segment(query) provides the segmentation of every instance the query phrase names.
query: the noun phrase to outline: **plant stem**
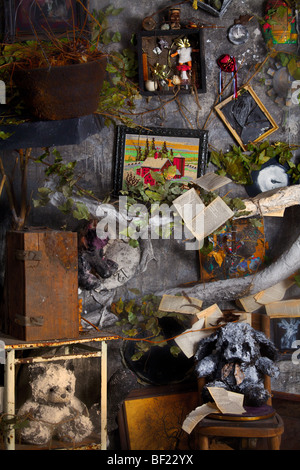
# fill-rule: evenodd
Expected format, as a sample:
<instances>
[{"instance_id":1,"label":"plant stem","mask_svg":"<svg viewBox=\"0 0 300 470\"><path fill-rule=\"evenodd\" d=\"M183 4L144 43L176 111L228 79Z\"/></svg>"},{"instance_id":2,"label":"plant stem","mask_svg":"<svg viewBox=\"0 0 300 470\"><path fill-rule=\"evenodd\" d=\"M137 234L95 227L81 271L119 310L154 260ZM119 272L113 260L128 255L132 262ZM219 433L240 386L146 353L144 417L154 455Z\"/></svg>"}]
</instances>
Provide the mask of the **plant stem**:
<instances>
[{"instance_id":1,"label":"plant stem","mask_svg":"<svg viewBox=\"0 0 300 470\"><path fill-rule=\"evenodd\" d=\"M3 163L1 157L0 160L0 171L4 180L4 183L9 203L13 218L13 223L15 226L18 222L18 218L15 205L10 183L9 182L6 174L4 168Z\"/></svg>"},{"instance_id":2,"label":"plant stem","mask_svg":"<svg viewBox=\"0 0 300 470\"><path fill-rule=\"evenodd\" d=\"M27 199L27 187L28 179L27 181L28 171L28 164L29 158L31 154L32 148L27 148L24 155L22 148L19 151L20 159L21 181L21 200L20 215L18 225L18 229L23 228L29 209Z\"/></svg>"}]
</instances>

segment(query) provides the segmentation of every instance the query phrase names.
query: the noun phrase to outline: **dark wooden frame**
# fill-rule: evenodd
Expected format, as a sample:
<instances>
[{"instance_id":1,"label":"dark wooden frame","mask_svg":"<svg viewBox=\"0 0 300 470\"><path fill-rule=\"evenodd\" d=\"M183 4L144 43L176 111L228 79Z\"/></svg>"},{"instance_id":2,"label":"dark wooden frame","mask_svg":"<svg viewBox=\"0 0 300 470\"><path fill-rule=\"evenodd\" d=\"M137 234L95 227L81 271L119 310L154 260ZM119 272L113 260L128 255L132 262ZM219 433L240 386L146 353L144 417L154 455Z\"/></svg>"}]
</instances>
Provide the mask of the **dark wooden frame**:
<instances>
[{"instance_id":1,"label":"dark wooden frame","mask_svg":"<svg viewBox=\"0 0 300 470\"><path fill-rule=\"evenodd\" d=\"M115 167L113 184L114 196L117 197L122 189L123 183L124 165L124 161L126 142L126 135L135 135L146 136L150 138L156 136L168 138L169 137L177 137L189 139L198 139L199 143L198 148L198 157L197 178L205 173L208 161L208 131L202 130L181 129L161 128L148 127L145 129L135 129L124 126L117 126L116 130L115 147Z\"/></svg>"},{"instance_id":2,"label":"dark wooden frame","mask_svg":"<svg viewBox=\"0 0 300 470\"><path fill-rule=\"evenodd\" d=\"M281 335L279 323L283 320L293 320L297 321L298 327L296 340L300 341L300 316L287 315L285 316L270 316L270 337L278 351L279 360L291 360L293 353L300 349L298 347L294 348L290 347L281 347L280 343Z\"/></svg>"},{"instance_id":3,"label":"dark wooden frame","mask_svg":"<svg viewBox=\"0 0 300 470\"><path fill-rule=\"evenodd\" d=\"M195 51L192 55L192 60L196 70L196 87L195 87L198 93L206 93L206 83L205 60L203 36L203 32L202 29L182 29L178 30L160 30L144 31L137 33L138 62L139 64L139 85L141 94L146 96L161 95L167 95L174 94L176 87L171 87L166 91L159 90L154 92L145 90L144 74L143 53L144 49L143 42L148 39L165 38L173 41L178 38L188 38ZM187 89L180 87L180 93L191 93L191 86ZM175 70L175 68L177 61L176 56L172 61Z\"/></svg>"},{"instance_id":4,"label":"dark wooden frame","mask_svg":"<svg viewBox=\"0 0 300 470\"><path fill-rule=\"evenodd\" d=\"M75 0L68 0L73 4L72 17L72 24L68 25L66 22L57 20L53 21L47 20L45 27L47 32L38 24L35 24L35 32L30 26L30 21L28 18L28 27L18 27L18 21L17 12L19 7L22 6L22 1L29 5L38 4L39 0L4 0L4 32L0 35L4 37L4 42L9 42L31 40L37 39L36 35L40 39L45 39L49 40L49 36L62 37L66 34L67 31L80 30L83 26L86 20L87 14L82 6ZM88 0L82 0L83 5L86 6ZM24 21L19 25L21 26L26 21Z\"/></svg>"},{"instance_id":5,"label":"dark wooden frame","mask_svg":"<svg viewBox=\"0 0 300 470\"><path fill-rule=\"evenodd\" d=\"M208 4L202 1L198 1L198 6L199 8L216 17L220 17L220 18L224 15L228 8L232 0L224 0L221 8L219 11L214 8Z\"/></svg>"}]
</instances>

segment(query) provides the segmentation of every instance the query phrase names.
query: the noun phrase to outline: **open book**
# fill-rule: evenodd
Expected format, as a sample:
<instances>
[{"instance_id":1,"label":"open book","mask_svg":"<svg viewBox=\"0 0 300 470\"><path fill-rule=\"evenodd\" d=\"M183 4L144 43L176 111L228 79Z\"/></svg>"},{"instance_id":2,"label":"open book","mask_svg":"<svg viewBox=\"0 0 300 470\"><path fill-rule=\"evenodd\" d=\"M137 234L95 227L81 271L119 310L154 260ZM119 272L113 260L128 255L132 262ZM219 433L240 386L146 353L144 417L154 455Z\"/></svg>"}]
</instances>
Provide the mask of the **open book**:
<instances>
[{"instance_id":1,"label":"open book","mask_svg":"<svg viewBox=\"0 0 300 470\"><path fill-rule=\"evenodd\" d=\"M192 188L174 200L173 204L189 230L197 240L201 241L220 227L229 219L233 217L234 213L222 199L218 196L206 207L194 188Z\"/></svg>"}]
</instances>

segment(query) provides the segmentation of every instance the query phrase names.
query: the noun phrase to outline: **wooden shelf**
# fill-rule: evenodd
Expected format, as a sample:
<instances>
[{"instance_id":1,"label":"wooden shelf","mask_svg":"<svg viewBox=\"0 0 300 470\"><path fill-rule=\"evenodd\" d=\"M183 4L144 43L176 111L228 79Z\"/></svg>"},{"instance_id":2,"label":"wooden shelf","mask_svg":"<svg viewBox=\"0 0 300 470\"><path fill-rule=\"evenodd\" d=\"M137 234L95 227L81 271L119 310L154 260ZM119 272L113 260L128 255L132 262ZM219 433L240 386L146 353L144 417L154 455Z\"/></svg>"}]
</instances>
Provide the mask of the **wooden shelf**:
<instances>
[{"instance_id":1,"label":"wooden shelf","mask_svg":"<svg viewBox=\"0 0 300 470\"><path fill-rule=\"evenodd\" d=\"M107 341L117 339L117 337L104 335L100 333L96 334L90 331L84 331L79 333L78 338L69 338L57 340L28 342L16 339L4 334L0 333L0 340L4 349L5 354L4 373L4 414L15 416L15 368L17 364L23 364L37 362L53 362L61 360L80 358L97 357L101 357L101 377L100 381L101 403L101 412L100 425L101 429L100 444L96 444L93 436L79 444L81 445L76 444L76 448L94 448L106 450L107 440ZM15 357L18 351L40 348L44 349L65 346L65 354L45 356L44 354L39 357L29 357L21 358ZM15 431L12 426L7 432L4 441L6 450L15 450L19 449L36 450L41 450L42 446L29 446L16 444L15 439ZM73 444L67 445L64 443L56 443L55 447L53 442L51 448L74 448ZM83 348L84 352L70 353L69 348L72 345ZM101 348L93 348L90 343L95 343L100 342Z\"/></svg>"},{"instance_id":2,"label":"wooden shelf","mask_svg":"<svg viewBox=\"0 0 300 470\"><path fill-rule=\"evenodd\" d=\"M49 446L42 446L26 444L22 444L16 443L15 446L15 450L20 450L24 451L28 450L32 451L33 450L88 450L101 450L102 447L100 442L101 440L101 435L94 434L87 438L82 441L75 444L66 442L57 441L53 440Z\"/></svg>"},{"instance_id":3,"label":"wooden shelf","mask_svg":"<svg viewBox=\"0 0 300 470\"><path fill-rule=\"evenodd\" d=\"M113 340L118 338L112 335L106 335L99 333L95 333L90 330L79 332L79 336L76 338L71 338L59 339L47 340L25 341L14 338L1 332L0 333L0 341L3 341L5 350L13 349L17 350L38 348L49 347L66 346L71 345L76 343L80 344L92 342L97 342Z\"/></svg>"}]
</instances>

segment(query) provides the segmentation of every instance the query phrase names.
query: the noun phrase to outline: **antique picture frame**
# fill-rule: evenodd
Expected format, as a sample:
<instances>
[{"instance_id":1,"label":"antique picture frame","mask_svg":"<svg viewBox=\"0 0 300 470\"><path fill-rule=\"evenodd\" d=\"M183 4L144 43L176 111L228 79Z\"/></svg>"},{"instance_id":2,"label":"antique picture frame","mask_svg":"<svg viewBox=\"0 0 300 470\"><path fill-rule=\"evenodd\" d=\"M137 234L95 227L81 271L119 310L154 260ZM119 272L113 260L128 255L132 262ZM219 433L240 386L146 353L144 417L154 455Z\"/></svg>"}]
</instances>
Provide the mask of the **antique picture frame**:
<instances>
[{"instance_id":1,"label":"antique picture frame","mask_svg":"<svg viewBox=\"0 0 300 470\"><path fill-rule=\"evenodd\" d=\"M275 121L265 107L250 85L246 85L240 88L236 100L234 94L214 107L214 109L225 125L242 148L246 151L246 145L251 142L255 143L264 139L279 128Z\"/></svg>"},{"instance_id":2,"label":"antique picture frame","mask_svg":"<svg viewBox=\"0 0 300 470\"><path fill-rule=\"evenodd\" d=\"M279 316L274 316L270 317L270 337L278 351L281 360L290 360L293 353L299 349L300 349L300 315L289 315L285 316L281 315ZM298 342L296 346L295 344L296 340Z\"/></svg>"},{"instance_id":3,"label":"antique picture frame","mask_svg":"<svg viewBox=\"0 0 300 470\"><path fill-rule=\"evenodd\" d=\"M206 87L205 56L204 51L203 33L202 29L182 29L174 30L160 30L142 31L137 34L138 62L139 66L139 86L141 94L146 96L175 94L178 90L181 93L191 93L191 90L198 93L206 93ZM186 52L190 48L190 69L186 71L179 71L180 59L181 55L177 52L184 48ZM187 62L183 62L182 67L186 66ZM183 74L186 80L182 80ZM176 82L173 77L177 78Z\"/></svg>"},{"instance_id":4,"label":"antique picture frame","mask_svg":"<svg viewBox=\"0 0 300 470\"><path fill-rule=\"evenodd\" d=\"M124 126L117 126L115 144L115 168L113 185L114 191L114 196L118 196L121 190L128 189L126 182L132 177L136 183L142 178L146 184L154 185L154 183L151 179L150 171L162 171L173 164L177 169L174 178L177 182L186 183L204 174L206 169L208 158L208 131L201 130L158 128L151 127L146 129L135 129ZM155 150L152 149L155 144Z\"/></svg>"},{"instance_id":5,"label":"antique picture frame","mask_svg":"<svg viewBox=\"0 0 300 470\"><path fill-rule=\"evenodd\" d=\"M57 0L53 1L47 0L6 0L4 7L4 32L2 35L4 38L4 42L24 41L34 39L48 39L52 36L59 36L63 37L69 31L76 31L84 26L86 19L86 13L83 7L75 0ZM83 0L82 3L86 7L87 0Z\"/></svg>"},{"instance_id":6,"label":"antique picture frame","mask_svg":"<svg viewBox=\"0 0 300 470\"><path fill-rule=\"evenodd\" d=\"M217 9L212 6L211 7L211 2L201 1L198 0L197 5L198 3L198 8L199 8L216 17L218 17L222 18L222 17L225 13L230 5L230 4L233 0L222 0L221 3L222 4L220 8L218 9Z\"/></svg>"},{"instance_id":7,"label":"antique picture frame","mask_svg":"<svg viewBox=\"0 0 300 470\"><path fill-rule=\"evenodd\" d=\"M182 424L187 415L199 405L199 399L198 390L191 385L181 384L171 386L149 387L145 389L132 391L124 401L118 414L118 420L121 450L185 450L191 448L191 440L195 438L194 434L189 435L182 430Z\"/></svg>"}]
</instances>

